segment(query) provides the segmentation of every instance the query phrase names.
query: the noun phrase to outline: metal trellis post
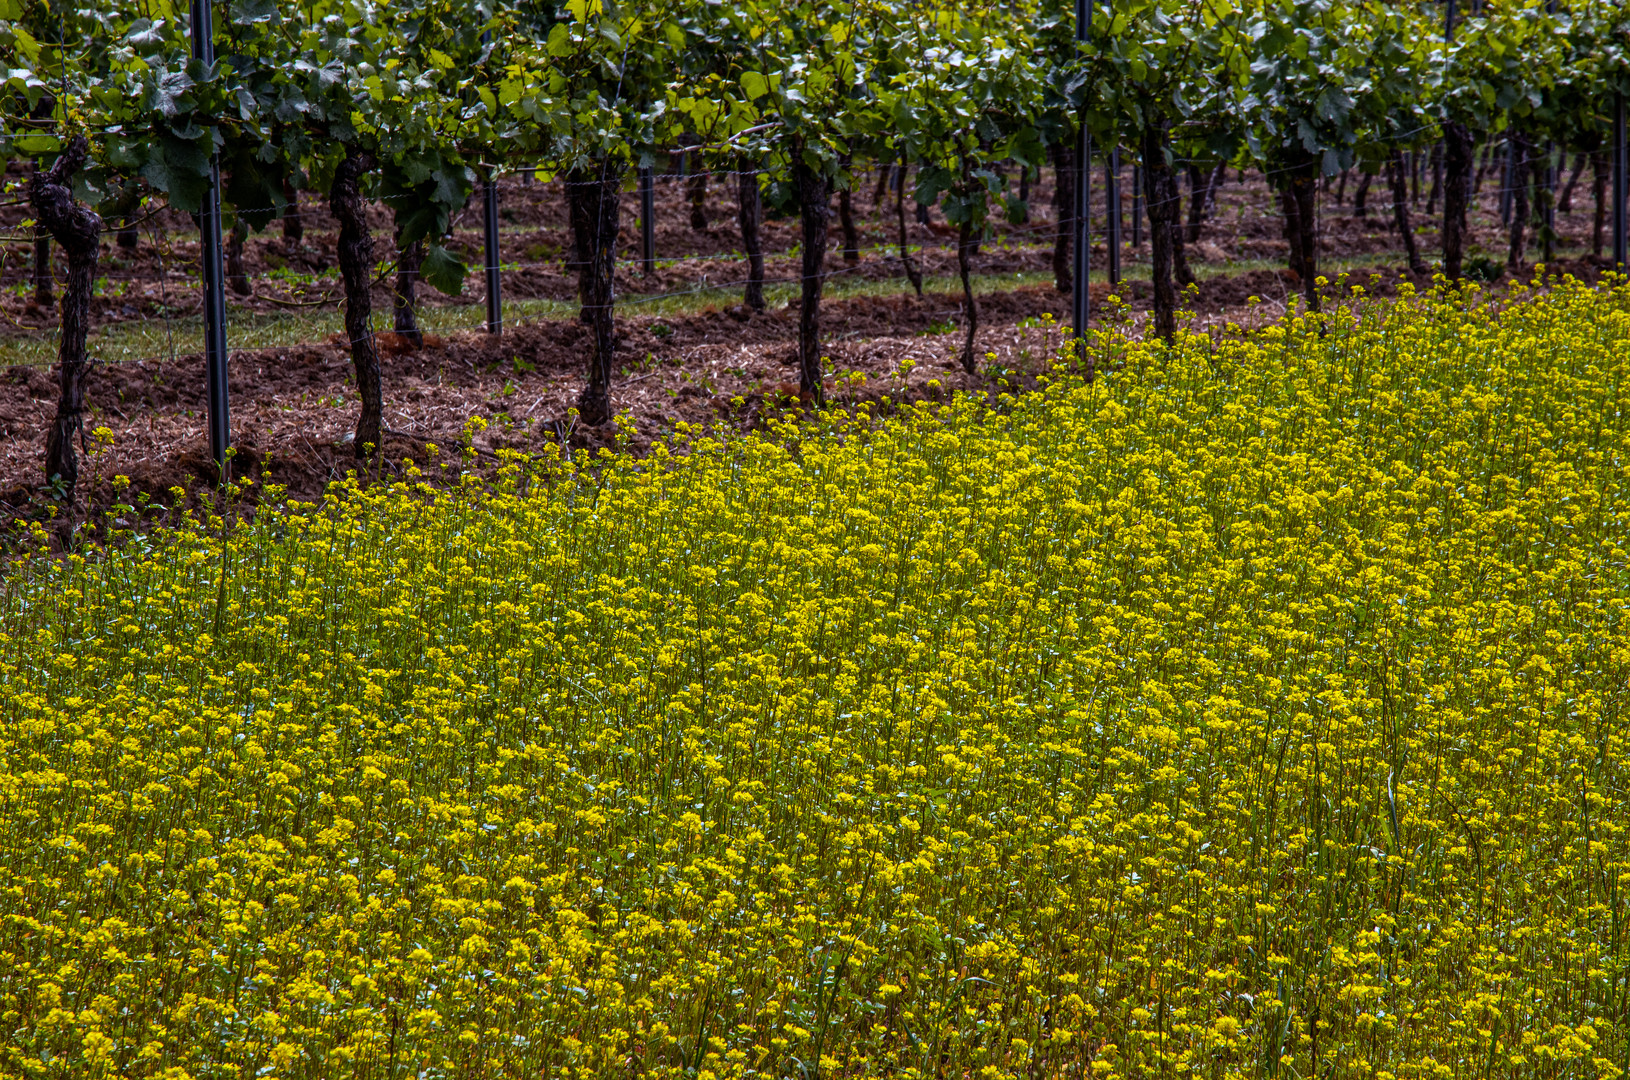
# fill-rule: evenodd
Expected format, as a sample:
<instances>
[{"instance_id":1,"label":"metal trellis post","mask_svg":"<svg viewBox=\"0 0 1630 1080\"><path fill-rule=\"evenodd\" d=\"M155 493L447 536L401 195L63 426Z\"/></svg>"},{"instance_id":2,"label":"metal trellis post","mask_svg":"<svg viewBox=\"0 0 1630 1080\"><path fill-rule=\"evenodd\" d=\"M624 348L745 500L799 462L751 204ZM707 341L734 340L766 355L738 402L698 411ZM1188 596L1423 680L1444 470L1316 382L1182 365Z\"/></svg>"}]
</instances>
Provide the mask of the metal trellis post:
<instances>
[{"instance_id":1,"label":"metal trellis post","mask_svg":"<svg viewBox=\"0 0 1630 1080\"><path fill-rule=\"evenodd\" d=\"M1544 219L1545 241L1545 249L1551 249L1555 241L1555 210L1557 182L1559 178L1554 143L1547 141L1545 148L1544 196L1545 200ZM1546 9L1548 14L1555 14L1557 10L1557 0L1547 0Z\"/></svg>"},{"instance_id":2,"label":"metal trellis post","mask_svg":"<svg viewBox=\"0 0 1630 1080\"><path fill-rule=\"evenodd\" d=\"M1106 184L1108 251L1108 274L1111 285L1119 284L1121 276L1121 255L1122 221L1119 184L1120 166L1119 146L1110 149L1106 165Z\"/></svg>"},{"instance_id":3,"label":"metal trellis post","mask_svg":"<svg viewBox=\"0 0 1630 1080\"><path fill-rule=\"evenodd\" d=\"M211 155L209 181L199 213L205 340L207 419L211 456L219 467L221 479L225 481L229 434L227 350L220 198L220 173L218 155ZM213 64L215 58L210 0L190 0L192 57L207 65Z\"/></svg>"},{"instance_id":4,"label":"metal trellis post","mask_svg":"<svg viewBox=\"0 0 1630 1080\"><path fill-rule=\"evenodd\" d=\"M643 167L638 171L639 186L642 251L642 274L649 275L654 272L655 254L654 187L653 168Z\"/></svg>"},{"instance_id":5,"label":"metal trellis post","mask_svg":"<svg viewBox=\"0 0 1630 1080\"><path fill-rule=\"evenodd\" d=\"M502 318L499 231L499 215L496 167L489 167L485 177L483 214L484 232L484 252L486 291L486 328L488 333L499 336L502 331ZM491 44L491 31L482 31L481 40L483 45Z\"/></svg>"},{"instance_id":6,"label":"metal trellis post","mask_svg":"<svg viewBox=\"0 0 1630 1080\"><path fill-rule=\"evenodd\" d=\"M495 335L501 334L502 324L499 236L499 217L498 194L494 170L489 170L484 186L484 251L486 286L486 330Z\"/></svg>"},{"instance_id":7,"label":"metal trellis post","mask_svg":"<svg viewBox=\"0 0 1630 1080\"><path fill-rule=\"evenodd\" d=\"M1613 123L1613 165L1612 178L1613 200L1612 217L1613 239L1613 256L1615 268L1621 271L1630 263L1630 253L1627 253L1626 208L1627 167L1630 163L1627 159L1625 101L1622 93L1615 93Z\"/></svg>"},{"instance_id":8,"label":"metal trellis post","mask_svg":"<svg viewBox=\"0 0 1630 1080\"><path fill-rule=\"evenodd\" d=\"M1092 139L1086 120L1086 106L1084 102L1078 121L1075 206L1072 224L1074 252L1074 290L1072 300L1072 329L1076 336L1084 337L1088 324L1089 294L1090 188ZM1091 15L1090 0L1076 0L1076 28L1077 56L1084 52L1078 47L1088 40Z\"/></svg>"}]
</instances>

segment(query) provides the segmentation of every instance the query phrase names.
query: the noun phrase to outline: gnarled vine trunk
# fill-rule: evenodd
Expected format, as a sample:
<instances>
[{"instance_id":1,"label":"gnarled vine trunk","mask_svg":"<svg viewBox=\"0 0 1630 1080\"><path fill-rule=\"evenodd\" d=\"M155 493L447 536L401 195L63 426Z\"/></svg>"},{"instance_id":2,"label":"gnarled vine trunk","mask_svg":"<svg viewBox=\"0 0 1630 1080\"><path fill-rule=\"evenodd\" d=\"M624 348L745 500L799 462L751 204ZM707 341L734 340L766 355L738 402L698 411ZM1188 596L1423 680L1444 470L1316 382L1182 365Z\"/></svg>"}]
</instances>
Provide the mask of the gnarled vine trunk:
<instances>
[{"instance_id":1,"label":"gnarled vine trunk","mask_svg":"<svg viewBox=\"0 0 1630 1080\"><path fill-rule=\"evenodd\" d=\"M846 177L845 186L838 190L838 212L842 243L842 256L846 264L852 265L858 263L860 256L858 248L858 233L854 218L851 190L854 181L850 170L852 155L844 154L840 160L841 171Z\"/></svg>"},{"instance_id":2,"label":"gnarled vine trunk","mask_svg":"<svg viewBox=\"0 0 1630 1080\"><path fill-rule=\"evenodd\" d=\"M706 213L706 197L708 176L707 172L699 169L688 178L687 185L687 195L690 208L689 215L689 224L694 231L707 231L708 221Z\"/></svg>"},{"instance_id":3,"label":"gnarled vine trunk","mask_svg":"<svg viewBox=\"0 0 1630 1080\"><path fill-rule=\"evenodd\" d=\"M1203 169L1200 165L1191 163L1188 167L1188 175L1191 187L1186 239L1187 244L1199 244L1204 224L1215 211L1217 191L1225 177L1226 162L1221 162L1209 171Z\"/></svg>"},{"instance_id":4,"label":"gnarled vine trunk","mask_svg":"<svg viewBox=\"0 0 1630 1080\"><path fill-rule=\"evenodd\" d=\"M1302 262L1302 249L1299 205L1287 186L1280 189L1279 193L1282 215L1282 234L1287 245L1287 260L1289 269L1296 275L1299 281L1308 276Z\"/></svg>"},{"instance_id":5,"label":"gnarled vine trunk","mask_svg":"<svg viewBox=\"0 0 1630 1080\"><path fill-rule=\"evenodd\" d=\"M977 371L974 348L978 324L978 310L977 301L971 286L971 258L974 253L974 238L977 234L971 212L959 225L957 256L959 276L963 288L966 323L966 330L962 364L966 373L973 374ZM970 180L964 166L964 182Z\"/></svg>"},{"instance_id":6,"label":"gnarled vine trunk","mask_svg":"<svg viewBox=\"0 0 1630 1080\"><path fill-rule=\"evenodd\" d=\"M1475 159L1475 148L1470 134L1463 124L1452 122L1443 125L1445 150L1444 155L1445 170L1443 244L1444 273L1449 280L1458 281L1462 275L1467 208Z\"/></svg>"},{"instance_id":7,"label":"gnarled vine trunk","mask_svg":"<svg viewBox=\"0 0 1630 1080\"><path fill-rule=\"evenodd\" d=\"M762 203L757 171L750 168L743 162L738 164L738 222L749 265L749 274L744 293L744 303L754 311L763 311L765 307L763 292L764 272L764 260L760 228L762 217Z\"/></svg>"},{"instance_id":8,"label":"gnarled vine trunk","mask_svg":"<svg viewBox=\"0 0 1630 1080\"><path fill-rule=\"evenodd\" d=\"M1509 196L1512 200L1507 261L1507 268L1514 272L1523 268L1526 252L1526 229L1530 212L1530 197L1528 180L1530 171L1530 159L1533 155L1533 143L1524 133L1513 131L1510 136L1509 183Z\"/></svg>"},{"instance_id":9,"label":"gnarled vine trunk","mask_svg":"<svg viewBox=\"0 0 1630 1080\"><path fill-rule=\"evenodd\" d=\"M1169 138L1169 121L1149 121L1143 131L1141 152L1143 176L1150 232L1154 327L1156 334L1170 345L1175 335L1176 294L1172 279L1173 241L1179 226L1179 203L1176 197L1176 183L1166 155Z\"/></svg>"},{"instance_id":10,"label":"gnarled vine trunk","mask_svg":"<svg viewBox=\"0 0 1630 1080\"><path fill-rule=\"evenodd\" d=\"M585 171L569 173L564 188L567 205L567 218L571 232L573 258L565 264L569 270L576 270L579 307L578 320L585 325L594 326L595 312L591 299L596 228L599 212L595 193L588 190L579 191L580 187L599 184L598 175ZM583 219L585 223L580 229L578 217L580 212L589 215ZM580 206L579 195L590 201Z\"/></svg>"},{"instance_id":11,"label":"gnarled vine trunk","mask_svg":"<svg viewBox=\"0 0 1630 1080\"><path fill-rule=\"evenodd\" d=\"M73 441L83 428L84 382L90 366L86 348L90 302L98 257L102 222L98 215L73 197L72 180L89 158L89 145L83 136L74 136L48 172L36 170L29 182L29 200L40 224L63 249L67 262L67 278L61 304L61 338L59 348L59 399L55 415L47 434L45 469L47 480L58 479L71 499L78 480L78 464Z\"/></svg>"},{"instance_id":12,"label":"gnarled vine trunk","mask_svg":"<svg viewBox=\"0 0 1630 1080\"><path fill-rule=\"evenodd\" d=\"M1172 225L1170 239L1173 269L1177 283L1186 287L1197 283L1187 259L1184 240L1185 230L1182 218L1182 196L1176 169L1167 168L1161 173L1166 190L1166 200L1171 204Z\"/></svg>"},{"instance_id":13,"label":"gnarled vine trunk","mask_svg":"<svg viewBox=\"0 0 1630 1080\"><path fill-rule=\"evenodd\" d=\"M896 190L896 211L898 226L898 241L900 257L905 272L918 297L923 296L922 275L909 253L907 224L904 203L905 194L904 167L903 163L900 167L902 171L901 180Z\"/></svg>"},{"instance_id":14,"label":"gnarled vine trunk","mask_svg":"<svg viewBox=\"0 0 1630 1080\"><path fill-rule=\"evenodd\" d=\"M226 247L226 273L228 282L234 293L243 296L251 295L252 290L244 260L244 252L248 231L247 225L239 219L230 233Z\"/></svg>"},{"instance_id":15,"label":"gnarled vine trunk","mask_svg":"<svg viewBox=\"0 0 1630 1080\"><path fill-rule=\"evenodd\" d=\"M400 232L398 232L398 269L393 297L393 330L417 347L423 344L423 336L416 319L416 286L426 255L426 245L422 238L404 246L400 245Z\"/></svg>"},{"instance_id":16,"label":"gnarled vine trunk","mask_svg":"<svg viewBox=\"0 0 1630 1080\"><path fill-rule=\"evenodd\" d=\"M1427 268L1419 253L1405 196L1402 155L1396 149L1388 160L1387 168L1392 191L1394 222L1402 240L1410 270L1415 274L1427 274Z\"/></svg>"},{"instance_id":17,"label":"gnarled vine trunk","mask_svg":"<svg viewBox=\"0 0 1630 1080\"><path fill-rule=\"evenodd\" d=\"M303 222L299 204L298 195L291 178L285 177L283 183L283 195L286 203L282 210L282 230L283 238L290 247L297 245L303 240Z\"/></svg>"},{"instance_id":18,"label":"gnarled vine trunk","mask_svg":"<svg viewBox=\"0 0 1630 1080\"><path fill-rule=\"evenodd\" d=\"M382 377L378 353L371 329L371 279L373 271L373 248L361 187L363 177L377 166L373 155L348 144L345 157L336 168L329 192L330 209L339 224L337 255L345 299L344 323L352 358L361 407L354 437L354 451L359 460L371 456L382 448Z\"/></svg>"},{"instance_id":19,"label":"gnarled vine trunk","mask_svg":"<svg viewBox=\"0 0 1630 1080\"><path fill-rule=\"evenodd\" d=\"M1480 165L1476 167L1475 177L1471 185L1471 195L1480 194L1481 187L1487 175L1494 166L1494 141L1484 142ZM1470 152L1475 156L1475 145Z\"/></svg>"},{"instance_id":20,"label":"gnarled vine trunk","mask_svg":"<svg viewBox=\"0 0 1630 1080\"><path fill-rule=\"evenodd\" d=\"M1068 295L1073 294L1073 270L1071 246L1073 232L1074 184L1075 170L1073 149L1061 141L1050 146L1050 152L1055 171L1055 184L1052 203L1056 225L1052 257L1056 291Z\"/></svg>"},{"instance_id":21,"label":"gnarled vine trunk","mask_svg":"<svg viewBox=\"0 0 1630 1080\"><path fill-rule=\"evenodd\" d=\"M606 164L599 170L577 170L568 175L567 187L570 216L579 273L580 319L592 328L592 345L587 382L576 403L583 423L594 425L603 424L611 418L610 383L614 360L614 268L620 224L620 174Z\"/></svg>"},{"instance_id":22,"label":"gnarled vine trunk","mask_svg":"<svg viewBox=\"0 0 1630 1080\"><path fill-rule=\"evenodd\" d=\"M1563 188L1557 206L1559 211L1563 213L1570 213L1572 209L1573 194L1580 177L1588 155L1584 153L1578 153L1575 157L1573 167Z\"/></svg>"},{"instance_id":23,"label":"gnarled vine trunk","mask_svg":"<svg viewBox=\"0 0 1630 1080\"><path fill-rule=\"evenodd\" d=\"M843 245L842 255L845 262L849 264L859 263L858 233L853 214L851 192L845 188L839 191L839 216Z\"/></svg>"},{"instance_id":24,"label":"gnarled vine trunk","mask_svg":"<svg viewBox=\"0 0 1630 1080\"><path fill-rule=\"evenodd\" d=\"M828 227L828 180L824 175L810 168L799 151L791 155L793 163L793 176L800 202L802 261L799 333L800 398L824 405L824 385L820 352L819 309L823 283Z\"/></svg>"},{"instance_id":25,"label":"gnarled vine trunk","mask_svg":"<svg viewBox=\"0 0 1630 1080\"><path fill-rule=\"evenodd\" d=\"M1532 154L1530 158L1535 197L1534 202L1534 221L1541 248L1541 261L1547 265L1552 263L1554 256L1555 237L1554 224L1554 208L1556 195L1552 170L1552 147L1547 143L1543 153Z\"/></svg>"},{"instance_id":26,"label":"gnarled vine trunk","mask_svg":"<svg viewBox=\"0 0 1630 1080\"><path fill-rule=\"evenodd\" d=\"M1321 306L1317 275L1317 219L1316 204L1318 171L1316 158L1313 162L1304 162L1289 182L1288 191L1296 206L1296 218L1301 250L1300 259L1303 276L1303 292L1310 311L1318 312Z\"/></svg>"}]
</instances>

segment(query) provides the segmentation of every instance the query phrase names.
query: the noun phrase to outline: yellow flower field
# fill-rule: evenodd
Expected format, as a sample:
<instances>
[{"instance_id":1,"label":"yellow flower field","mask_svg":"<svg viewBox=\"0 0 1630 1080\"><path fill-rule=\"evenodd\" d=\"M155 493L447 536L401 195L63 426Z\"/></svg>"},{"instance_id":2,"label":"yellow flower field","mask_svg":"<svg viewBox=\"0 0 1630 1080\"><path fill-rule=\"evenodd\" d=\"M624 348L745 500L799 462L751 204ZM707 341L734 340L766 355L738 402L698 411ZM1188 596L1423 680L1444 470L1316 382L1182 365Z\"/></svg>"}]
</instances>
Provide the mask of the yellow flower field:
<instances>
[{"instance_id":1,"label":"yellow flower field","mask_svg":"<svg viewBox=\"0 0 1630 1080\"><path fill-rule=\"evenodd\" d=\"M1235 342L1192 337L1174 351L1098 337L1096 382L1059 370L1042 389L986 407L960 400L725 443L700 438L652 457L514 464L501 486L337 488L325 502L220 532L210 520L128 540L103 557L31 558L7 570L0 616L0 1074L12 1077L1111 1077L1618 1077L1627 1066L1630 719L1630 291L1565 286L1494 306L1451 294L1352 306L1318 329L1297 320Z\"/></svg>"}]
</instances>

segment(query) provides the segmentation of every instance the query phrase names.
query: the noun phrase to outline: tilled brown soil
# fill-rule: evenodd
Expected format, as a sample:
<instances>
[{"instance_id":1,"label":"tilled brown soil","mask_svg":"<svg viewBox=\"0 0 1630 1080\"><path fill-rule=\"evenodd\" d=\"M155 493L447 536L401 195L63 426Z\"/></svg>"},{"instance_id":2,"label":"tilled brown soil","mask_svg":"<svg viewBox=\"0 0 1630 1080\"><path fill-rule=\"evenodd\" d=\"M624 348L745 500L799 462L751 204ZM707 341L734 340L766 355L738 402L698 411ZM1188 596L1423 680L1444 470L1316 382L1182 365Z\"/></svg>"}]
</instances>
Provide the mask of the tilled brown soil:
<instances>
[{"instance_id":1,"label":"tilled brown soil","mask_svg":"<svg viewBox=\"0 0 1630 1080\"><path fill-rule=\"evenodd\" d=\"M979 297L978 376L960 370L964 307L960 291L912 295L892 250L894 218L872 213L869 182L855 196L865 255L857 265L842 262L835 217L830 272L899 284L893 295L828 299L821 307L832 399L880 404L1023 384L1058 350L1069 298L1046 286L1022 286ZM433 444L452 454L472 417L487 421L473 443L478 463L500 448L527 450L562 440L574 448L605 445L614 430L576 427L568 411L580 388L589 344L586 328L573 319L546 319L511 328L498 338L473 332L433 337L418 351L385 333L386 473L428 457ZM185 355L100 367L90 376L88 429L109 428L112 444L92 458L77 506L67 507L40 474L44 434L56 400L54 373L42 367L0 370L0 518L92 519L113 500L108 480L118 474L163 503L174 486L197 492L214 481L204 436L202 357ZM683 422L745 431L794 406L797 305L756 313L726 302L688 315L655 317L626 301L618 311L618 374L612 399L637 425L636 452ZM239 473L287 486L292 496L310 498L358 464L349 437L358 407L349 359L337 335L296 347L232 353L232 429ZM1259 323L1283 313L1299 291L1288 270L1227 271L1236 259L1283 259L1286 248L1261 180L1231 177L1191 259L1207 273L1188 305L1194 326ZM625 297L737 282L746 272L735 230L733 190L710 186L707 230L691 230L680 184L659 184L658 252L666 261L650 277L639 273L637 201L627 195L618 290ZM181 215L164 214L150 222L135 253L105 244L108 281L126 283L95 298L97 324L196 312L197 245ZM291 246L273 229L250 239L245 256L255 295L230 299L240 309L271 311L293 304L331 309L338 330L338 283L332 271L333 223L318 200L304 199L305 239ZM557 186L511 181L505 185L505 295L574 301L575 283L560 260L567 233ZM1320 238L1326 256L1378 255L1378 285L1367 270L1354 281L1386 296L1406 280L1384 203L1360 219L1327 195ZM1033 188L1034 221L1000 226L976 258L976 273L1045 272L1051 265L1050 192L1045 181ZM24 279L29 249L13 243L0 270L0 319L13 336L42 333L56 313L32 306ZM931 274L955 273L949 230L937 217L926 227L910 221L919 263ZM771 281L797 273L795 221L770 221L764 229ZM1134 249L1117 295L1130 302L1134 326L1146 316L1150 289ZM1497 210L1487 195L1474 221L1477 250L1503 252ZM1576 213L1559 218L1564 245L1587 243L1590 214L1583 198ZM427 304L482 303L478 273L455 301L425 289ZM480 244L468 211L453 242L472 258ZM384 279L375 290L376 324L388 325L391 290ZM388 259L389 215L375 207L377 251ZM1594 264L1576 259L1557 268L1594 277ZM1429 254L1437 239L1428 225L1420 239ZM1110 288L1093 285L1094 312Z\"/></svg>"},{"instance_id":2,"label":"tilled brown soil","mask_svg":"<svg viewBox=\"0 0 1630 1080\"><path fill-rule=\"evenodd\" d=\"M496 340L480 332L430 339L422 350L392 352L385 360L387 438L384 469L394 473L404 458L425 462L431 443L453 452L472 416L489 424L473 441L481 456L500 448L533 449L548 441L586 448L609 443L613 428L578 428L568 412L581 384L586 328L571 321L550 321L520 328ZM796 313L747 314L739 309L669 320L625 320L618 344L624 368L613 389L615 401L638 425L637 451L681 422L746 430L795 403L796 375L784 337ZM350 438L357 399L348 354L326 342L302 348L233 354L231 366L232 426L240 473L285 485L295 497L312 497L357 464ZM169 488L197 489L215 478L205 439L201 356L99 368L90 380L88 429L110 428L111 447L93 458L81 493L93 509L111 503L110 477L128 475L136 489L169 503ZM965 376L955 362L956 335L914 335L903 327L929 325L936 296L928 300L860 301L855 323L883 327L894 317L891 336L831 340L829 393L839 401L923 396L932 377L957 387L983 385L991 379ZM41 447L56 395L51 371L16 366L0 376L0 516L40 517L56 506L56 493L39 482ZM1039 367L1059 336L1040 327L1020 329L1012 318L982 342ZM1000 308L1039 313L1060 307L1056 294L1031 290L997 300ZM920 367L906 376L900 370L908 358Z\"/></svg>"}]
</instances>

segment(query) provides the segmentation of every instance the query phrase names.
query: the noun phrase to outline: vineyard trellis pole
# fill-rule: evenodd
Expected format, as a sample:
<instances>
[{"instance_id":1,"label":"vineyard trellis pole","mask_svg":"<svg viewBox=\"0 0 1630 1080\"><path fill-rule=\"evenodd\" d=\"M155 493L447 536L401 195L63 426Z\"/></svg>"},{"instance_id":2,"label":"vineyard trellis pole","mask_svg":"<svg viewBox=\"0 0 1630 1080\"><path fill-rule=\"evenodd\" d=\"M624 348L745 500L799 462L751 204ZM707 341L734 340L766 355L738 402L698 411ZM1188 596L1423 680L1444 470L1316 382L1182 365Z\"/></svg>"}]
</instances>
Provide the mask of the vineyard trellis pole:
<instances>
[{"instance_id":1,"label":"vineyard trellis pole","mask_svg":"<svg viewBox=\"0 0 1630 1080\"><path fill-rule=\"evenodd\" d=\"M495 168L489 168L484 185L484 253L486 288L486 327L488 334L501 335L502 327L501 283L499 239L499 207Z\"/></svg>"},{"instance_id":2,"label":"vineyard trellis pole","mask_svg":"<svg viewBox=\"0 0 1630 1080\"><path fill-rule=\"evenodd\" d=\"M489 166L486 172L483 195L484 253L486 288L486 329L489 334L500 335L502 331L502 314L499 233L499 214L496 166ZM491 44L491 31L482 31L481 40L484 46Z\"/></svg>"},{"instance_id":3,"label":"vineyard trellis pole","mask_svg":"<svg viewBox=\"0 0 1630 1080\"><path fill-rule=\"evenodd\" d=\"M647 166L639 168L638 175L642 253L642 275L649 276L654 272L655 254L654 189L654 177L652 167Z\"/></svg>"},{"instance_id":4,"label":"vineyard trellis pole","mask_svg":"<svg viewBox=\"0 0 1630 1080\"><path fill-rule=\"evenodd\" d=\"M1074 251L1072 310L1072 330L1076 337L1084 339L1087 328L1089 305L1089 225L1092 138L1086 119L1087 103L1084 96L1078 118L1075 206L1072 227ZM1091 0L1076 0L1076 16L1075 39L1079 58L1089 37L1091 14Z\"/></svg>"},{"instance_id":5,"label":"vineyard trellis pole","mask_svg":"<svg viewBox=\"0 0 1630 1080\"><path fill-rule=\"evenodd\" d=\"M208 183L198 214L202 276L206 374L206 413L211 456L220 471L220 478L225 481L229 444L227 349L221 221L219 154L211 152ZM207 67L215 62L211 0L190 0L190 38L192 57Z\"/></svg>"},{"instance_id":6,"label":"vineyard trellis pole","mask_svg":"<svg viewBox=\"0 0 1630 1080\"><path fill-rule=\"evenodd\" d=\"M1537 194L1544 199L1542 234L1542 250L1545 260L1550 261L1555 242L1555 213L1558 170L1556 159L1556 147L1553 141L1547 140L1544 146L1543 192ZM1548 15L1555 15L1558 9L1557 0L1546 0L1546 10Z\"/></svg>"},{"instance_id":7,"label":"vineyard trellis pole","mask_svg":"<svg viewBox=\"0 0 1630 1080\"><path fill-rule=\"evenodd\" d=\"M1108 277L1111 285L1118 285L1121 278L1121 253L1122 223L1119 179L1120 175L1120 162L1119 145L1110 148L1106 163L1106 183L1108 250Z\"/></svg>"},{"instance_id":8,"label":"vineyard trellis pole","mask_svg":"<svg viewBox=\"0 0 1630 1080\"><path fill-rule=\"evenodd\" d=\"M1615 92L1612 132L1613 147L1612 198L1613 257L1615 268L1622 272L1630 260L1630 253L1627 253L1626 212L1627 161L1625 100L1622 92Z\"/></svg>"}]
</instances>

